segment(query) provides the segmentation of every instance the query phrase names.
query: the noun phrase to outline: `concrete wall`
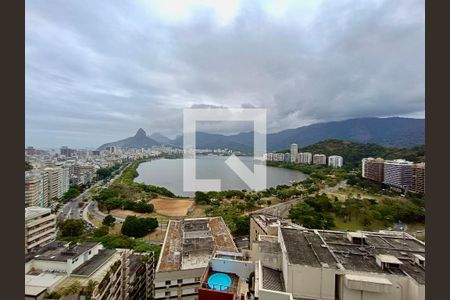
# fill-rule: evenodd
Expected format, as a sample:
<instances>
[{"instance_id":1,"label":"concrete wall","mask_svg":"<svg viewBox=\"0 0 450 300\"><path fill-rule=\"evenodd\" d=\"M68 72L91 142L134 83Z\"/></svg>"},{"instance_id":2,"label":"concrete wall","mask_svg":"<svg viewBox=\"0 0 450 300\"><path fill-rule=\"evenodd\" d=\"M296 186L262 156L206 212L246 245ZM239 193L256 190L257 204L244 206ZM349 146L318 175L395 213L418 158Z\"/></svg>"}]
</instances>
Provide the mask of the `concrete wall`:
<instances>
[{"instance_id":1,"label":"concrete wall","mask_svg":"<svg viewBox=\"0 0 450 300\"><path fill-rule=\"evenodd\" d=\"M82 264L90 259L94 256L98 254L99 250L103 248L101 244L99 244L84 252L77 257L73 259L69 259L67 262L67 269L69 274L78 267Z\"/></svg>"},{"instance_id":2,"label":"concrete wall","mask_svg":"<svg viewBox=\"0 0 450 300\"><path fill-rule=\"evenodd\" d=\"M335 270L328 268L317 268L308 266L294 265L287 265L287 279L286 291L292 293L293 297L313 299L334 299Z\"/></svg>"},{"instance_id":3,"label":"concrete wall","mask_svg":"<svg viewBox=\"0 0 450 300\"><path fill-rule=\"evenodd\" d=\"M260 261L256 261L255 264L255 280L254 284L255 288L255 296L259 298L259 300L292 300L292 294L290 293L281 292L277 291L269 290L263 288L263 280L262 265Z\"/></svg>"},{"instance_id":4,"label":"concrete wall","mask_svg":"<svg viewBox=\"0 0 450 300\"><path fill-rule=\"evenodd\" d=\"M198 269L182 270L175 271L169 272L160 272L156 273L154 282L155 292L155 299L166 298L165 294L167 291L171 293L170 295L173 296L180 294L186 294L194 292L196 288L199 288L200 284L200 280L203 275L205 271L205 268L196 268ZM193 283L192 285L186 286L178 286L178 280L181 279L183 284ZM165 282L170 280L171 282L169 288L160 288L167 286ZM194 298L189 296L188 296L188 298Z\"/></svg>"},{"instance_id":5,"label":"concrete wall","mask_svg":"<svg viewBox=\"0 0 450 300\"><path fill-rule=\"evenodd\" d=\"M259 292L259 300L293 300L292 295L293 294L274 291L262 289Z\"/></svg>"},{"instance_id":6,"label":"concrete wall","mask_svg":"<svg viewBox=\"0 0 450 300\"><path fill-rule=\"evenodd\" d=\"M30 267L38 270L47 271L54 271L63 272L67 273L68 271L67 263L65 262L60 261L56 261L36 260L36 259L29 262L30 263Z\"/></svg>"},{"instance_id":7,"label":"concrete wall","mask_svg":"<svg viewBox=\"0 0 450 300\"><path fill-rule=\"evenodd\" d=\"M425 286L419 284L414 280L406 276L388 275L377 273L352 273L353 274L357 274L365 276L388 279L393 285L387 290L383 292L375 292L363 291L347 287L343 280L340 288L341 290L341 297L345 300L358 300L362 299L367 300L425 300Z\"/></svg>"},{"instance_id":8,"label":"concrete wall","mask_svg":"<svg viewBox=\"0 0 450 300\"><path fill-rule=\"evenodd\" d=\"M259 244L257 243L253 243L251 254L251 257L253 261L261 261L262 265L273 269L280 270L281 270L281 266L282 262L281 253L275 253L277 254L272 253L262 252Z\"/></svg>"},{"instance_id":9,"label":"concrete wall","mask_svg":"<svg viewBox=\"0 0 450 300\"><path fill-rule=\"evenodd\" d=\"M211 266L213 271L228 273L232 273L237 275L245 281L255 269L255 265L254 262L244 261L240 261L227 259L213 258L211 261Z\"/></svg>"}]
</instances>

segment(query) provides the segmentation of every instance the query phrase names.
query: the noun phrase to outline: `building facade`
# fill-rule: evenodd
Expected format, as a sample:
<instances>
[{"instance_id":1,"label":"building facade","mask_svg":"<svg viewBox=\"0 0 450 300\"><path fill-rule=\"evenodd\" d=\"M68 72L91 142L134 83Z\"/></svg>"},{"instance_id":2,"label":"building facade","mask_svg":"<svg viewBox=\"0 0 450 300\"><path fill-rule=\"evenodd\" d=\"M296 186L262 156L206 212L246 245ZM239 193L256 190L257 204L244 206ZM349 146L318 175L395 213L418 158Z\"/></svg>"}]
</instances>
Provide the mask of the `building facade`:
<instances>
[{"instance_id":1,"label":"building facade","mask_svg":"<svg viewBox=\"0 0 450 300\"><path fill-rule=\"evenodd\" d=\"M155 299L198 299L198 291L201 279L215 251L220 251L239 252L226 225L221 217L213 217L211 218L205 218L185 219L180 221L174 220L170 220L168 226L162 249L156 269L155 280Z\"/></svg>"},{"instance_id":2,"label":"building facade","mask_svg":"<svg viewBox=\"0 0 450 300\"><path fill-rule=\"evenodd\" d=\"M362 177L376 182L380 182L380 183L384 181L384 159L380 158L364 158L362 161Z\"/></svg>"},{"instance_id":3,"label":"building facade","mask_svg":"<svg viewBox=\"0 0 450 300\"><path fill-rule=\"evenodd\" d=\"M328 165L334 168L341 168L343 165L343 157L341 156L333 155L328 157Z\"/></svg>"},{"instance_id":4,"label":"building facade","mask_svg":"<svg viewBox=\"0 0 450 300\"><path fill-rule=\"evenodd\" d=\"M384 178L383 183L396 188L404 190L409 190L412 184L412 175L413 163L402 159L395 160L386 160L384 163Z\"/></svg>"},{"instance_id":5,"label":"building facade","mask_svg":"<svg viewBox=\"0 0 450 300\"><path fill-rule=\"evenodd\" d=\"M406 233L402 235L389 232L350 232L319 230L280 227L277 239L270 242L266 239L265 244L272 244L271 247L253 247L251 258L262 258L269 256L271 260L257 259L255 269L255 298L262 300L269 299L289 300L294 299L324 299L328 300L373 299L400 300L404 299L419 300L425 299L425 244Z\"/></svg>"},{"instance_id":6,"label":"building facade","mask_svg":"<svg viewBox=\"0 0 450 300\"><path fill-rule=\"evenodd\" d=\"M43 246L55 240L56 236L56 215L52 214L50 208L34 207L26 207L25 210L25 254L35 249Z\"/></svg>"},{"instance_id":7,"label":"building facade","mask_svg":"<svg viewBox=\"0 0 450 300\"><path fill-rule=\"evenodd\" d=\"M44 292L60 291L76 283L85 288L91 285L91 294L82 293L74 294L77 299L108 300L149 300L153 298L154 261L152 252L135 253L131 250L123 249L104 249L100 243L87 242L74 244L64 241L57 240L25 256L25 291L26 299L35 299Z\"/></svg>"},{"instance_id":8,"label":"building facade","mask_svg":"<svg viewBox=\"0 0 450 300\"><path fill-rule=\"evenodd\" d=\"M297 162L298 149L298 145L294 143L292 145L291 143L290 150L290 162L295 163Z\"/></svg>"},{"instance_id":9,"label":"building facade","mask_svg":"<svg viewBox=\"0 0 450 300\"><path fill-rule=\"evenodd\" d=\"M326 155L322 154L314 154L313 157L313 164L324 165L327 163Z\"/></svg>"},{"instance_id":10,"label":"building facade","mask_svg":"<svg viewBox=\"0 0 450 300\"><path fill-rule=\"evenodd\" d=\"M41 177L39 173L33 172L25 172L25 207L34 206L41 206L40 204L42 195L41 188Z\"/></svg>"},{"instance_id":11,"label":"building facade","mask_svg":"<svg viewBox=\"0 0 450 300\"><path fill-rule=\"evenodd\" d=\"M312 162L312 153L306 152L302 152L298 154L298 162L301 164L311 164Z\"/></svg>"},{"instance_id":12,"label":"building facade","mask_svg":"<svg viewBox=\"0 0 450 300\"><path fill-rule=\"evenodd\" d=\"M410 191L420 194L425 194L425 163L421 163L417 164L414 164L412 170L411 186Z\"/></svg>"}]
</instances>

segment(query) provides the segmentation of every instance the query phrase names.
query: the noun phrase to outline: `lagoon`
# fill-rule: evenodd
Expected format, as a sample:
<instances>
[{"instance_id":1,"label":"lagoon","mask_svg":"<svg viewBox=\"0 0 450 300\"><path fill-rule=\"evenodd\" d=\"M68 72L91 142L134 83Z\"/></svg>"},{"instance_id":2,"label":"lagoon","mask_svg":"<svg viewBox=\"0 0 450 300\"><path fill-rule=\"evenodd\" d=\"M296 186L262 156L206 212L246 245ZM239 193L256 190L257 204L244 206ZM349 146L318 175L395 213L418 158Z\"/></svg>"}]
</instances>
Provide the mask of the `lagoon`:
<instances>
[{"instance_id":1,"label":"lagoon","mask_svg":"<svg viewBox=\"0 0 450 300\"><path fill-rule=\"evenodd\" d=\"M140 174L135 178L135 182L165 187L178 196L186 196L190 197L194 195L194 192L188 192L183 190L183 159L158 159L142 163L138 166L137 171ZM198 179L221 179L222 190L241 190L245 189L249 190L249 187L226 165L225 160L229 157L225 156L197 156L196 171ZM273 187L283 184L290 184L294 181L303 181L308 176L298 171L287 169L267 166L267 187ZM241 157L240 158L252 171L253 167L253 157ZM264 163L259 161L255 161L256 165Z\"/></svg>"}]
</instances>

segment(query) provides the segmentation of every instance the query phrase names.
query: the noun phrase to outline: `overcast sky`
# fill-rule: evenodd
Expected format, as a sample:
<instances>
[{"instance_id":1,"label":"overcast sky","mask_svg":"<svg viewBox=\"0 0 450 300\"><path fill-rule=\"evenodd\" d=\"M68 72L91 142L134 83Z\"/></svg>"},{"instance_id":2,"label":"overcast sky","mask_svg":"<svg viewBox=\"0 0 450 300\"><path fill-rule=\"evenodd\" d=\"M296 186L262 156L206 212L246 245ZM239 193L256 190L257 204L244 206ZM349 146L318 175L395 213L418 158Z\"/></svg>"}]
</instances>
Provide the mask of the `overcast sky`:
<instances>
[{"instance_id":1,"label":"overcast sky","mask_svg":"<svg viewBox=\"0 0 450 300\"><path fill-rule=\"evenodd\" d=\"M424 117L424 1L400 0L264 1L207 0L115 1L48 0L26 2L26 144L38 147L93 147L132 135L142 126L148 133L157 132L171 136L182 133L182 108L205 106L268 108L268 131L273 132L319 122L369 116L397 116ZM228 133L237 130L235 126L230 126Z\"/></svg>"}]
</instances>

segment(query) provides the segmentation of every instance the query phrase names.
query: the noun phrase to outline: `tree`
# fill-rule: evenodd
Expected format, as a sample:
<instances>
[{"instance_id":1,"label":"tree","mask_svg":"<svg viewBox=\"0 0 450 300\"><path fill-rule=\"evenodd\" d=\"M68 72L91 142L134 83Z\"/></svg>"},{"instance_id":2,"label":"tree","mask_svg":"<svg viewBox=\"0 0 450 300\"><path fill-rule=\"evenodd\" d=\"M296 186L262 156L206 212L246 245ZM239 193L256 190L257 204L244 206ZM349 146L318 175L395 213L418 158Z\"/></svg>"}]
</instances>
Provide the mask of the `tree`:
<instances>
[{"instance_id":1,"label":"tree","mask_svg":"<svg viewBox=\"0 0 450 300\"><path fill-rule=\"evenodd\" d=\"M135 216L127 216L122 226L121 230L122 234L133 237L142 237L146 235L158 227L158 222L156 218L139 218Z\"/></svg>"},{"instance_id":2,"label":"tree","mask_svg":"<svg viewBox=\"0 0 450 300\"><path fill-rule=\"evenodd\" d=\"M146 203L142 201L138 201L140 202L135 202L132 208L132 210L140 213L149 213L153 212L154 208L155 207L151 204Z\"/></svg>"},{"instance_id":3,"label":"tree","mask_svg":"<svg viewBox=\"0 0 450 300\"><path fill-rule=\"evenodd\" d=\"M61 226L61 233L63 237L77 237L83 234L85 229L85 224L83 220L79 219L67 219Z\"/></svg>"},{"instance_id":4,"label":"tree","mask_svg":"<svg viewBox=\"0 0 450 300\"><path fill-rule=\"evenodd\" d=\"M75 281L70 285L66 287L61 290L61 294L64 296L70 296L68 295L78 294L82 289L82 287L79 281Z\"/></svg>"},{"instance_id":5,"label":"tree","mask_svg":"<svg viewBox=\"0 0 450 300\"><path fill-rule=\"evenodd\" d=\"M105 216L102 222L103 225L110 227L114 226L114 224L116 220L117 219L112 216L113 215L107 214L109 215Z\"/></svg>"},{"instance_id":6,"label":"tree","mask_svg":"<svg viewBox=\"0 0 450 300\"><path fill-rule=\"evenodd\" d=\"M248 235L250 232L250 217L245 215L243 215L236 218L235 223L236 227L235 232L237 235Z\"/></svg>"},{"instance_id":7,"label":"tree","mask_svg":"<svg viewBox=\"0 0 450 300\"><path fill-rule=\"evenodd\" d=\"M33 166L27 161L25 161L25 171L29 171L33 169Z\"/></svg>"},{"instance_id":8,"label":"tree","mask_svg":"<svg viewBox=\"0 0 450 300\"><path fill-rule=\"evenodd\" d=\"M80 195L80 191L76 188L74 187L70 187L68 191L63 195L63 199L66 200L70 200L75 198L79 196Z\"/></svg>"},{"instance_id":9,"label":"tree","mask_svg":"<svg viewBox=\"0 0 450 300\"><path fill-rule=\"evenodd\" d=\"M93 231L93 236L96 237L102 237L108 235L109 231L109 227L104 225L103 226L96 228Z\"/></svg>"},{"instance_id":10,"label":"tree","mask_svg":"<svg viewBox=\"0 0 450 300\"><path fill-rule=\"evenodd\" d=\"M205 193L200 191L196 191L198 192L195 192L195 202L198 204L209 204L210 202L210 197Z\"/></svg>"},{"instance_id":11,"label":"tree","mask_svg":"<svg viewBox=\"0 0 450 300\"><path fill-rule=\"evenodd\" d=\"M95 288L98 284L98 282L91 279L90 279L87 284L87 286L83 289L90 294L94 291Z\"/></svg>"}]
</instances>

